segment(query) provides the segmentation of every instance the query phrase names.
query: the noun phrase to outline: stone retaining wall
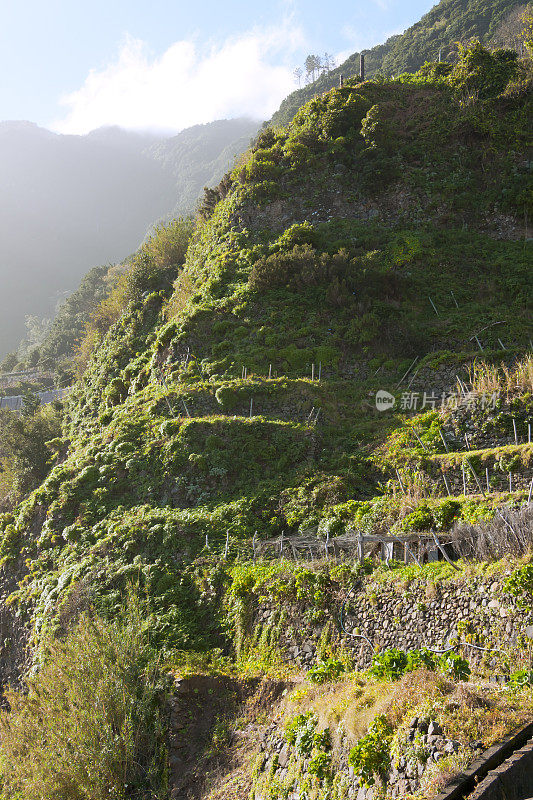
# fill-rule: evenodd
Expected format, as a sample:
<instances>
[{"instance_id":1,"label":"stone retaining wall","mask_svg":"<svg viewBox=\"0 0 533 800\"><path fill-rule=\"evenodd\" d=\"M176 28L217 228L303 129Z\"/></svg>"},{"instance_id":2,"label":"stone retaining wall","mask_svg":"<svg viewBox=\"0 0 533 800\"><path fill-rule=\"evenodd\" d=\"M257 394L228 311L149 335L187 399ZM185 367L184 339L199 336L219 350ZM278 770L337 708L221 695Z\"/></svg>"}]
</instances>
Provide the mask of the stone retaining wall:
<instances>
[{"instance_id":1,"label":"stone retaining wall","mask_svg":"<svg viewBox=\"0 0 533 800\"><path fill-rule=\"evenodd\" d=\"M378 650L393 647L408 649L427 647L441 650L460 641L465 655L475 664L484 659L488 665L497 662L496 654L485 653L469 645L476 645L486 648L512 647L533 621L531 614L518 608L512 597L503 594L502 579L477 577L435 584L412 581L408 586L367 584L351 591L344 603L341 595L321 609L307 608L301 604L283 605L281 624L279 603L261 603L252 610L251 628L270 626L279 631L278 642L286 660L305 667L314 663L327 625L334 640L351 648L358 668L364 669L370 665L373 650L363 636Z\"/></svg>"}]
</instances>

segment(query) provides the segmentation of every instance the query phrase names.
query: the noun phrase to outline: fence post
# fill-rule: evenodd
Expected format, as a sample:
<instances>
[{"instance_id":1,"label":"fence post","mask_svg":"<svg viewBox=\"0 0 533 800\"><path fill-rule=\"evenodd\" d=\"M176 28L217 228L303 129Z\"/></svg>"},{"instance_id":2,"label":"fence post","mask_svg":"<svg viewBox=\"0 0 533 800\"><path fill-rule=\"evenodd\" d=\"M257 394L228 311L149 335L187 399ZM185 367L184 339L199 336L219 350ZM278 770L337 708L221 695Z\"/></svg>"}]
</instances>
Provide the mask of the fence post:
<instances>
[{"instance_id":1,"label":"fence post","mask_svg":"<svg viewBox=\"0 0 533 800\"><path fill-rule=\"evenodd\" d=\"M358 536L358 559L361 564L365 563L364 562L364 542L362 534L359 531Z\"/></svg>"}]
</instances>

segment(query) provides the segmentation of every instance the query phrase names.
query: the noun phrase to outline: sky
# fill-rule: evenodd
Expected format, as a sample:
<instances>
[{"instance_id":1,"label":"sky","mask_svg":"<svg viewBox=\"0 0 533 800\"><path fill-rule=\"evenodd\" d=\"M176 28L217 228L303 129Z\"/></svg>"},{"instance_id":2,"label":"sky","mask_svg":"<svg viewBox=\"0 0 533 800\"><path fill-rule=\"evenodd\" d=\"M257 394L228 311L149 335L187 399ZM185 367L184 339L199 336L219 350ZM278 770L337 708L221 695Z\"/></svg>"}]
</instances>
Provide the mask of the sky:
<instances>
[{"instance_id":1,"label":"sky","mask_svg":"<svg viewBox=\"0 0 533 800\"><path fill-rule=\"evenodd\" d=\"M282 99L296 87L293 72L310 53L335 55L337 65L352 52L375 45L410 26L435 4L430 0L339 0L330 4L313 0L274 0L258 3L242 0L187 0L0 0L0 120L28 120L61 133L82 134L106 125L169 133L216 119L245 116L266 120L278 107Z\"/></svg>"}]
</instances>

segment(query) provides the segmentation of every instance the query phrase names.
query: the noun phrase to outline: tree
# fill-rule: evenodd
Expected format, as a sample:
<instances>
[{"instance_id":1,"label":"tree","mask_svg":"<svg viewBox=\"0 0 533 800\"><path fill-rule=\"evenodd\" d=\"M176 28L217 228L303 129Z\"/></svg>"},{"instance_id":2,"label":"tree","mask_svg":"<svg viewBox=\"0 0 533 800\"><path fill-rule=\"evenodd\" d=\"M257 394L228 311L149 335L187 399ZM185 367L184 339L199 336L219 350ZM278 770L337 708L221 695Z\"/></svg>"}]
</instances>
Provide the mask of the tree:
<instances>
[{"instance_id":1,"label":"tree","mask_svg":"<svg viewBox=\"0 0 533 800\"><path fill-rule=\"evenodd\" d=\"M527 4L516 7L509 12L499 25L492 39L492 43L501 47L511 48L522 51L524 43L523 29L526 22L526 16L529 8Z\"/></svg>"},{"instance_id":2,"label":"tree","mask_svg":"<svg viewBox=\"0 0 533 800\"><path fill-rule=\"evenodd\" d=\"M321 67L322 62L320 57L315 55L310 54L306 57L305 62L306 76L308 83L309 81L313 82L316 80L317 74Z\"/></svg>"},{"instance_id":3,"label":"tree","mask_svg":"<svg viewBox=\"0 0 533 800\"><path fill-rule=\"evenodd\" d=\"M13 371L16 366L18 362L18 357L16 353L12 352L8 353L0 364L0 371L5 372L9 372Z\"/></svg>"},{"instance_id":4,"label":"tree","mask_svg":"<svg viewBox=\"0 0 533 800\"><path fill-rule=\"evenodd\" d=\"M298 67L294 69L293 73L294 77L297 82L299 87L301 86L301 80L303 73L303 72L302 68Z\"/></svg>"},{"instance_id":5,"label":"tree","mask_svg":"<svg viewBox=\"0 0 533 800\"><path fill-rule=\"evenodd\" d=\"M533 5L529 4L526 8L522 16L521 20L523 27L521 33L521 39L529 52L533 54Z\"/></svg>"},{"instance_id":6,"label":"tree","mask_svg":"<svg viewBox=\"0 0 533 800\"><path fill-rule=\"evenodd\" d=\"M19 500L39 485L49 472L52 453L46 443L60 436L61 432L61 413L57 404L41 406L37 403L25 403L23 414L19 416L13 412L6 409L0 409L0 460L13 477L12 487Z\"/></svg>"},{"instance_id":7,"label":"tree","mask_svg":"<svg viewBox=\"0 0 533 800\"><path fill-rule=\"evenodd\" d=\"M326 52L321 62L321 66L322 72L329 73L333 68L334 70L336 65L335 62L334 57Z\"/></svg>"}]
</instances>

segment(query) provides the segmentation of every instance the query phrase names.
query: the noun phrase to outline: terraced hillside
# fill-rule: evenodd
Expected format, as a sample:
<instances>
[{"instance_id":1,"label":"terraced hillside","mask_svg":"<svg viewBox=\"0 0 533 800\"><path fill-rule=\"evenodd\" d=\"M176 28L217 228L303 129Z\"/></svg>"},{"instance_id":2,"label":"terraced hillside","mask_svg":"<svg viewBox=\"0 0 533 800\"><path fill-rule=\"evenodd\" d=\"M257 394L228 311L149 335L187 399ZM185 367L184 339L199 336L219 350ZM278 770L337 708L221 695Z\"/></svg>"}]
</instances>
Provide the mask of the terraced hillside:
<instances>
[{"instance_id":1,"label":"terraced hillside","mask_svg":"<svg viewBox=\"0 0 533 800\"><path fill-rule=\"evenodd\" d=\"M182 566L205 546L222 548L228 534L231 552L247 539L316 527L322 532L357 525L369 530L388 524L402 529L449 525L456 518L476 519L496 503L521 500L527 491L531 450L525 425L530 413L530 366L524 366L504 399L499 392L492 417L442 416L434 398L452 390L477 358L513 365L529 348L530 255L522 224L528 201L527 116L530 109L528 67L506 52L492 54L475 44L445 78L439 65L398 81L353 83L307 105L285 131L265 131L246 161L219 187L220 200L195 231L183 267L139 273L137 297L105 336L69 400L60 460L38 490L2 521L4 569L17 557L22 584L9 602L22 602L35 619L48 624L70 596L84 592L112 611L128 579L146 584L164 635L178 641L184 632L170 621L178 614ZM377 412L373 396L379 388L398 394L398 404L391 412ZM484 481L489 467L488 498L482 498L472 470ZM472 426L469 456L461 436L461 425ZM420 405L411 411L403 393L416 391ZM421 410L424 393L434 402ZM514 417L518 439L509 438ZM488 437L478 441L481 423Z\"/></svg>"},{"instance_id":2,"label":"terraced hillside","mask_svg":"<svg viewBox=\"0 0 533 800\"><path fill-rule=\"evenodd\" d=\"M133 584L146 598L151 640L163 659L177 651L238 653L242 629L221 600L229 580L221 561L247 559L258 540L308 530L325 537L343 532L447 532L455 523L490 523L503 507L519 508L527 502L531 478L530 422L532 409L530 246L524 225L531 211L528 117L531 111L531 63L505 51L490 52L476 43L464 50L457 66L429 65L413 76L348 84L305 106L285 130L266 130L243 162L207 197L184 259L168 259L164 229L132 264L126 292L105 300L90 342L97 342L85 370L68 398L62 437L51 443L57 458L46 479L24 501L2 515L4 664L20 661L25 630L34 649L55 629L65 633L88 607L111 619L122 613L124 595ZM324 594L324 578L294 575L296 595L313 603ZM252 574L232 589L238 601L260 584ZM375 405L379 389L396 399L385 411ZM278 599L289 583L270 588Z\"/></svg>"}]
</instances>

